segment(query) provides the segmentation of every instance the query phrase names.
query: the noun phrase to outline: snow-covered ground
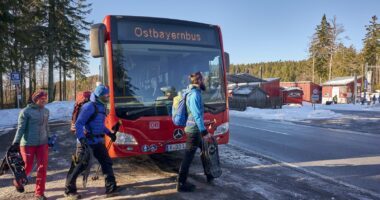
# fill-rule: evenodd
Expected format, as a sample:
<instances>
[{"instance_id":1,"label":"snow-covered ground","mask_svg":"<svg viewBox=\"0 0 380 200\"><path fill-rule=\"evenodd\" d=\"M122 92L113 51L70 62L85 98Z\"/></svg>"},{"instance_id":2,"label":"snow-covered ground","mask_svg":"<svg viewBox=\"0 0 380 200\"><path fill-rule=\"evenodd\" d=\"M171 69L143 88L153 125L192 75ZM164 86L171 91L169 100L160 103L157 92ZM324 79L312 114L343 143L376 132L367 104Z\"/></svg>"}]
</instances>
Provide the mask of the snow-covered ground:
<instances>
[{"instance_id":1,"label":"snow-covered ground","mask_svg":"<svg viewBox=\"0 0 380 200\"><path fill-rule=\"evenodd\" d=\"M318 109L331 110L338 110L357 111L375 111L379 112L380 110L380 104L378 103L376 104L367 105L355 104L341 104L325 105L321 105L317 104L316 108ZM309 105L311 104L309 103L308 103Z\"/></svg>"},{"instance_id":2,"label":"snow-covered ground","mask_svg":"<svg viewBox=\"0 0 380 200\"><path fill-rule=\"evenodd\" d=\"M362 111L376 111L380 112L380 104L370 105L337 104L333 105L323 105L317 104L315 110L313 109L312 104L305 102L304 101L303 106L297 104L293 105L286 105L281 108L283 109L262 109L249 107L244 111L237 111L231 110L230 113L231 116L250 118L259 119L277 120L292 121L296 121L316 119L334 119L343 117L344 115L336 113L332 110L339 110Z\"/></svg>"},{"instance_id":3,"label":"snow-covered ground","mask_svg":"<svg viewBox=\"0 0 380 200\"><path fill-rule=\"evenodd\" d=\"M50 115L49 120L53 121L60 120L70 120L74 105L75 101L56 101L46 105L46 108L50 110ZM17 125L18 117L19 113L21 109L3 109L5 110L0 110L0 122L0 131L6 130L14 127Z\"/></svg>"}]
</instances>

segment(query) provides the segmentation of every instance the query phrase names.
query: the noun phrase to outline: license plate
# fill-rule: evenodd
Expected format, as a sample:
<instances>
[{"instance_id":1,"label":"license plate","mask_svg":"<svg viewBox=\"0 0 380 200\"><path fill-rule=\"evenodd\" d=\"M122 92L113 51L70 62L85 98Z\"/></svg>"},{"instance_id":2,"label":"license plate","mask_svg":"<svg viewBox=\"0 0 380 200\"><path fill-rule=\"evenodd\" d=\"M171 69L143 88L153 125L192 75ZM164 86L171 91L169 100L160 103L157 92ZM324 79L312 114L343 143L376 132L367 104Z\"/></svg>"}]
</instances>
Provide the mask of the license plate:
<instances>
[{"instance_id":1,"label":"license plate","mask_svg":"<svg viewBox=\"0 0 380 200\"><path fill-rule=\"evenodd\" d=\"M180 143L178 144L171 144L166 146L166 150L167 152L176 151L182 150L186 148L186 143Z\"/></svg>"}]
</instances>

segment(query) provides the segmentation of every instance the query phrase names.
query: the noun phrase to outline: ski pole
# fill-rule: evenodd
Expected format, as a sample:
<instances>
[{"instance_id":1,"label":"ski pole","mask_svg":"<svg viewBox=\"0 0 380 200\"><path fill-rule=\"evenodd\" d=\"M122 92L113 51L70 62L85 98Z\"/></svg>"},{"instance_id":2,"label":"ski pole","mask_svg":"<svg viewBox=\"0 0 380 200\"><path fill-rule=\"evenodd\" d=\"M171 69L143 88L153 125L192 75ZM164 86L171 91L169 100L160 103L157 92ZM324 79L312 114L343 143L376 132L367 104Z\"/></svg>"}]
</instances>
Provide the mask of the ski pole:
<instances>
[{"instance_id":1,"label":"ski pole","mask_svg":"<svg viewBox=\"0 0 380 200\"><path fill-rule=\"evenodd\" d=\"M121 120L119 120L112 128L112 129L114 132L115 135L116 133L119 129L121 124L122 124ZM92 180L98 180L99 178L99 176L98 175L101 167L100 163L99 163L95 176L92 177ZM107 146L107 152L108 152L110 148L112 143L112 139L110 139L109 144Z\"/></svg>"}]
</instances>

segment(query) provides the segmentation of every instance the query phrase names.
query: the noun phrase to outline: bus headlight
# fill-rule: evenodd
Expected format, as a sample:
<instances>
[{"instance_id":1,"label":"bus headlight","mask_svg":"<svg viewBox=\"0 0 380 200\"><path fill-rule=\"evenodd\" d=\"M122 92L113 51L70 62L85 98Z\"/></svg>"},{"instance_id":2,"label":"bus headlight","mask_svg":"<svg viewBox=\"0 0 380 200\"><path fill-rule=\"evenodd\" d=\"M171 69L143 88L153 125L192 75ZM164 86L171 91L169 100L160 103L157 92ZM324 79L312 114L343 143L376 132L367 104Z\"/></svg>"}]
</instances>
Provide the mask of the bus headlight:
<instances>
[{"instance_id":1,"label":"bus headlight","mask_svg":"<svg viewBox=\"0 0 380 200\"><path fill-rule=\"evenodd\" d=\"M121 132L117 132L116 135L116 141L113 143L120 145L137 145L138 143L133 135L126 133Z\"/></svg>"},{"instance_id":2,"label":"bus headlight","mask_svg":"<svg viewBox=\"0 0 380 200\"><path fill-rule=\"evenodd\" d=\"M227 133L229 129L229 123L227 122L225 123L224 123L218 126L215 131L214 133L214 137L215 136Z\"/></svg>"}]
</instances>

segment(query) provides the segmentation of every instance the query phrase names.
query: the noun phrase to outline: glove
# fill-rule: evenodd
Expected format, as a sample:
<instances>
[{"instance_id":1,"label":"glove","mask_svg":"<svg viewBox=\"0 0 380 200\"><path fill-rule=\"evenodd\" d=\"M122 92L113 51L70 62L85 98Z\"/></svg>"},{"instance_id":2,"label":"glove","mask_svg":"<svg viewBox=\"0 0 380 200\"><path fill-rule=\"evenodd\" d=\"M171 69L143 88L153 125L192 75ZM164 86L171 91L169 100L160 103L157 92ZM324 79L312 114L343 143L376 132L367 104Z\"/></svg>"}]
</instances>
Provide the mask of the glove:
<instances>
[{"instance_id":1,"label":"glove","mask_svg":"<svg viewBox=\"0 0 380 200\"><path fill-rule=\"evenodd\" d=\"M49 147L53 147L55 142L53 137L48 137L48 145Z\"/></svg>"},{"instance_id":2,"label":"glove","mask_svg":"<svg viewBox=\"0 0 380 200\"><path fill-rule=\"evenodd\" d=\"M116 133L110 133L112 134L108 134L108 135L113 143L114 142L116 141Z\"/></svg>"},{"instance_id":3,"label":"glove","mask_svg":"<svg viewBox=\"0 0 380 200\"><path fill-rule=\"evenodd\" d=\"M112 131L114 131L114 133L118 132L119 128L120 128L121 122L120 121L118 122L112 127Z\"/></svg>"},{"instance_id":4,"label":"glove","mask_svg":"<svg viewBox=\"0 0 380 200\"><path fill-rule=\"evenodd\" d=\"M85 138L80 138L79 141L82 146L83 147L87 147L87 139Z\"/></svg>"},{"instance_id":5,"label":"glove","mask_svg":"<svg viewBox=\"0 0 380 200\"><path fill-rule=\"evenodd\" d=\"M13 143L10 148L11 151L19 151L20 147L20 144L18 143Z\"/></svg>"},{"instance_id":6,"label":"glove","mask_svg":"<svg viewBox=\"0 0 380 200\"><path fill-rule=\"evenodd\" d=\"M201 131L202 138L203 137L209 134L207 130L205 130Z\"/></svg>"}]
</instances>

